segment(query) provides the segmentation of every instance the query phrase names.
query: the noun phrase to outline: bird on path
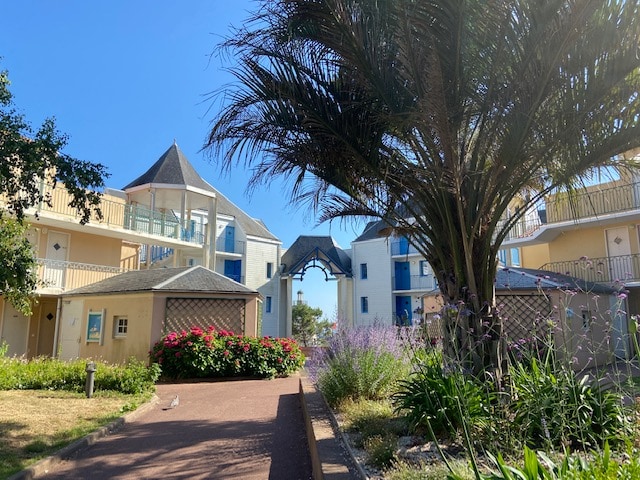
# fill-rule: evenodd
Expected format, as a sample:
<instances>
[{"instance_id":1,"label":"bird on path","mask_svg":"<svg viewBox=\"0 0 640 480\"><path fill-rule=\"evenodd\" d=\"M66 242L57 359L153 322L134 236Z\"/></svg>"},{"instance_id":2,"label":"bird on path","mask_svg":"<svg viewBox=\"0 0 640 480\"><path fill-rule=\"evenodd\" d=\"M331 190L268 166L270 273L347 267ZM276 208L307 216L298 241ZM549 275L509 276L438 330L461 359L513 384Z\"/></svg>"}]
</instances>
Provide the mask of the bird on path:
<instances>
[{"instance_id":1,"label":"bird on path","mask_svg":"<svg viewBox=\"0 0 640 480\"><path fill-rule=\"evenodd\" d=\"M169 405L169 406L164 409L165 410L172 409L178 406L179 404L179 397L177 394L172 400Z\"/></svg>"}]
</instances>

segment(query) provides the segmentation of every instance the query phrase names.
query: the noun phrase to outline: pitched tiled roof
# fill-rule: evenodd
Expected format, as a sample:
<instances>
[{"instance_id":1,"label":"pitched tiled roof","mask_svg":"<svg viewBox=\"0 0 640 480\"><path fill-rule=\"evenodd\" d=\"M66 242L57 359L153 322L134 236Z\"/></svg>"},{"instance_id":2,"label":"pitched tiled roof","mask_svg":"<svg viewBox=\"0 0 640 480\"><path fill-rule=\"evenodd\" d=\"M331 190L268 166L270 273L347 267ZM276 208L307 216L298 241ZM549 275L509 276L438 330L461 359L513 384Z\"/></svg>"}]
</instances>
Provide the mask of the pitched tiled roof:
<instances>
[{"instance_id":1,"label":"pitched tiled roof","mask_svg":"<svg viewBox=\"0 0 640 480\"><path fill-rule=\"evenodd\" d=\"M175 142L147 171L122 189L125 190L139 186L149 184L185 185L212 192L215 191L212 186L202 179Z\"/></svg>"},{"instance_id":2,"label":"pitched tiled roof","mask_svg":"<svg viewBox=\"0 0 640 480\"><path fill-rule=\"evenodd\" d=\"M499 268L496 275L496 291L519 290L535 290L539 288L546 289L566 289L597 294L612 294L616 292L615 289L606 285L587 281L572 276L541 270L510 267L506 268Z\"/></svg>"},{"instance_id":3,"label":"pitched tiled roof","mask_svg":"<svg viewBox=\"0 0 640 480\"><path fill-rule=\"evenodd\" d=\"M348 254L338 246L331 236L300 236L282 257L281 263L283 268L283 274L288 275L292 275L299 272L311 260L316 257L323 258L325 262L330 264L328 269L333 273L343 273L351 276L351 260Z\"/></svg>"},{"instance_id":4,"label":"pitched tiled roof","mask_svg":"<svg viewBox=\"0 0 640 480\"><path fill-rule=\"evenodd\" d=\"M192 267L164 268L145 270L130 271L68 292L64 295L81 295L127 293L149 291L199 292L204 293L240 293L244 294L257 292L218 273L201 266Z\"/></svg>"}]
</instances>

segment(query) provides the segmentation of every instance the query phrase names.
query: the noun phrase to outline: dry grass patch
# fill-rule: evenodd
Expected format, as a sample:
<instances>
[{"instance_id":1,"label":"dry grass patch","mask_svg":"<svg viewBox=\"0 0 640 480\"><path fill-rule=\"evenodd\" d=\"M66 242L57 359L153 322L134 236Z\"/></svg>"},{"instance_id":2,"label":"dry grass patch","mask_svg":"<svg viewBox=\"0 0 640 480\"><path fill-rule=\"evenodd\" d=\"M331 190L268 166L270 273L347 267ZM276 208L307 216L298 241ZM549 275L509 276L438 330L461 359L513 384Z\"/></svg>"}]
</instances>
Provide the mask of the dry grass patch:
<instances>
[{"instance_id":1,"label":"dry grass patch","mask_svg":"<svg viewBox=\"0 0 640 480\"><path fill-rule=\"evenodd\" d=\"M0 478L4 478L62 447L103 426L133 409L149 398L151 394L141 395L124 395L116 393L97 392L93 398L88 399L84 394L60 391L26 390L0 391Z\"/></svg>"}]
</instances>

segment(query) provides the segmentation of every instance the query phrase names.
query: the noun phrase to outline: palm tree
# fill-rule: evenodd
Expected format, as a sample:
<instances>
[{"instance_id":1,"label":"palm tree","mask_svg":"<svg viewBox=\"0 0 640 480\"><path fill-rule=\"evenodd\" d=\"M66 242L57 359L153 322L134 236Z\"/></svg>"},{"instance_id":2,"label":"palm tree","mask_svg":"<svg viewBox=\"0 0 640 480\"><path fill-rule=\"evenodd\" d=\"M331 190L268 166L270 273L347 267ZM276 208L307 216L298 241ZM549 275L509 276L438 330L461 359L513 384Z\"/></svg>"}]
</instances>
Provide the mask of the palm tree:
<instances>
[{"instance_id":1,"label":"palm tree","mask_svg":"<svg viewBox=\"0 0 640 480\"><path fill-rule=\"evenodd\" d=\"M238 81L224 92L226 104L215 119L205 146L213 156L222 155L224 167L243 161L253 169L252 187L277 175L291 180L291 201L305 202L319 213L320 221L359 215L383 219L390 227L380 234L403 234L432 265L447 305L445 336L450 353L477 373L501 373L501 321L495 314L493 288L499 245L528 207L556 188L575 186L597 167L636 167L618 155L640 145L640 0L264 0L252 18L221 46L234 54L238 63L231 69ZM523 207L507 221L500 220L512 200L521 194Z\"/></svg>"}]
</instances>

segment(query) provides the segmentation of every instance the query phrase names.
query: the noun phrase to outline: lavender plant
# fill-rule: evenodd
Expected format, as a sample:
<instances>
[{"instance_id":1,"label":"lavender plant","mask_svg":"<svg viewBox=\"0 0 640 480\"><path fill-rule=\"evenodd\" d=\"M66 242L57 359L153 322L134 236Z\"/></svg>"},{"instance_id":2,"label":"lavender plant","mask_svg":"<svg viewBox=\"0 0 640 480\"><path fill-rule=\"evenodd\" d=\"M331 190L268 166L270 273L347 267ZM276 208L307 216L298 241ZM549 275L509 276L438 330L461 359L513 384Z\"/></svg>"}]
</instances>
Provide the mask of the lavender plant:
<instances>
[{"instance_id":1,"label":"lavender plant","mask_svg":"<svg viewBox=\"0 0 640 480\"><path fill-rule=\"evenodd\" d=\"M379 399L389 396L394 390L399 380L409 374L410 360L405 348L405 341L401 330L392 326L374 325L372 326L343 329L332 336L322 358L316 360L317 366L315 380L330 405L334 406L346 399Z\"/></svg>"}]
</instances>

